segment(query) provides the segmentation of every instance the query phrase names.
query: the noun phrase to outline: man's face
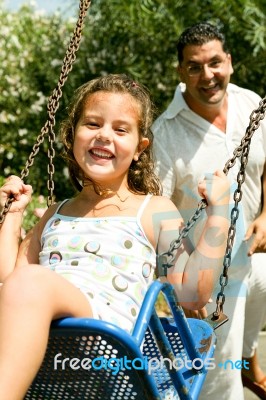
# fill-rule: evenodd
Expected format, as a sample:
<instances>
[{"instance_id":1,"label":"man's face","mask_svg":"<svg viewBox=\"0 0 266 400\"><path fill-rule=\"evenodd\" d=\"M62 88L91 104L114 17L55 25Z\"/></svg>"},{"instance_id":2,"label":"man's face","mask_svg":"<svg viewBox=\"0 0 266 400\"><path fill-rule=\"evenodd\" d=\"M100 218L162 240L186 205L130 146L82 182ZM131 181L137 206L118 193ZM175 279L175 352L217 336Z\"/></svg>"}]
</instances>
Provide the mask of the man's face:
<instances>
[{"instance_id":1,"label":"man's face","mask_svg":"<svg viewBox=\"0 0 266 400\"><path fill-rule=\"evenodd\" d=\"M217 105L222 102L226 92L226 89L233 71L230 54L223 52L222 43L218 40L214 40L202 45L187 45L183 51L183 60L178 70L181 79L186 85L186 91L184 96L189 106L193 108L193 106L201 105L208 106Z\"/></svg>"}]
</instances>

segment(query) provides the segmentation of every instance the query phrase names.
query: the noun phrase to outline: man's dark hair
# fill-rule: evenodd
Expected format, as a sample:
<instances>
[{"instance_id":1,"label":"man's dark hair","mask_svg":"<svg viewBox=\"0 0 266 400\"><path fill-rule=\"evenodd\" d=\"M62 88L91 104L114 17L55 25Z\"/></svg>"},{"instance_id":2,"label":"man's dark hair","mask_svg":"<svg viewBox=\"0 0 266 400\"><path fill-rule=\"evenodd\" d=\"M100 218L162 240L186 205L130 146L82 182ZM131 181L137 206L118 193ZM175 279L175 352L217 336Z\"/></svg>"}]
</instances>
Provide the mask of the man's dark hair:
<instances>
[{"instance_id":1,"label":"man's dark hair","mask_svg":"<svg viewBox=\"0 0 266 400\"><path fill-rule=\"evenodd\" d=\"M183 60L183 51L186 45L201 45L213 40L217 40L221 42L223 50L227 53L229 52L226 42L225 36L218 27L211 24L207 22L202 22L194 25L185 29L178 39L177 46L178 60L180 64Z\"/></svg>"}]
</instances>

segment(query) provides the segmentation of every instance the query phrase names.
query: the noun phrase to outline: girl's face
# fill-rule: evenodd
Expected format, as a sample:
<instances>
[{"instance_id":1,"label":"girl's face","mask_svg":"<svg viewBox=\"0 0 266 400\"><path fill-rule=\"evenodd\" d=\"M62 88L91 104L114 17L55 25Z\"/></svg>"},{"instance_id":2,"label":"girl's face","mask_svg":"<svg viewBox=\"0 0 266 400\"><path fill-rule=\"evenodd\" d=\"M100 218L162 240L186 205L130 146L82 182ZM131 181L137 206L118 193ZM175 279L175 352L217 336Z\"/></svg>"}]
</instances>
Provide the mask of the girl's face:
<instances>
[{"instance_id":1,"label":"girl's face","mask_svg":"<svg viewBox=\"0 0 266 400\"><path fill-rule=\"evenodd\" d=\"M100 91L89 96L86 102L81 116L76 126L73 153L78 164L83 171L85 175L97 183L109 187L119 185L123 182L127 185L127 178L128 170L133 159L137 160L141 152L148 146L149 142L148 138L139 139L139 121L140 109L139 105L133 97L126 93L116 93Z\"/></svg>"}]
</instances>

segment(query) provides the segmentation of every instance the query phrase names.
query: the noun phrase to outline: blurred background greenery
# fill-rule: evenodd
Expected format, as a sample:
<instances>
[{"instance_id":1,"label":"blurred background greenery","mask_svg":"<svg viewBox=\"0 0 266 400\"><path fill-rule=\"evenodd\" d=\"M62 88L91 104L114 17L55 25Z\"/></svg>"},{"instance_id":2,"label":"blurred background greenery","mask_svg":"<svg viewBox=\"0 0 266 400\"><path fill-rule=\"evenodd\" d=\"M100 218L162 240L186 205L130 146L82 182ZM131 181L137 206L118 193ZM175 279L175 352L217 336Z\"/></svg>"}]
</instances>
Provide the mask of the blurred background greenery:
<instances>
[{"instance_id":1,"label":"blurred background greenery","mask_svg":"<svg viewBox=\"0 0 266 400\"><path fill-rule=\"evenodd\" d=\"M94 77L110 73L127 73L147 86L160 114L171 100L178 81L176 51L176 40L183 29L197 22L207 20L220 25L226 34L231 51L234 67L233 82L255 91L264 97L266 85L266 0L174 0L135 0L131 3L127 0L92 0L86 20L81 46L73 69L65 86L56 118L56 132L64 115L66 106L75 88ZM57 83L66 49L75 26L79 0L72 1L76 6L76 15L70 17L62 13L44 14L37 12L33 5L23 6L17 11L6 10L2 0L0 0L0 167L2 179L11 174L20 174L47 117L46 102ZM27 180L34 187L34 201L33 208L43 205L39 196L47 196L47 139L41 147ZM68 181L67 174L64 163L60 156L60 144L57 140L56 149L55 197L59 200L73 195L73 189ZM34 215L28 209L25 222L27 230L35 221Z\"/></svg>"}]
</instances>

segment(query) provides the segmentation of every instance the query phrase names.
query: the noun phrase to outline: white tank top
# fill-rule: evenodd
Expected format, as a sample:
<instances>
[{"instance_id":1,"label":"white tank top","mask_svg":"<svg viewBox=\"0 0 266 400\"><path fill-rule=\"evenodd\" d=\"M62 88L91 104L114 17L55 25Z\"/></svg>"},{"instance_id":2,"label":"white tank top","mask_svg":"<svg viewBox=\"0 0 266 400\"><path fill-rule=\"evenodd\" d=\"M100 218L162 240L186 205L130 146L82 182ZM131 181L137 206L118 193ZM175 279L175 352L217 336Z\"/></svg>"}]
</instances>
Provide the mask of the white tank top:
<instances>
[{"instance_id":1,"label":"white tank top","mask_svg":"<svg viewBox=\"0 0 266 400\"><path fill-rule=\"evenodd\" d=\"M153 279L156 262L156 254L154 249L145 234L140 221L143 211L152 196L148 194L142 204L136 217L117 216L113 217L88 218L64 216L59 213L62 202L53 216L48 220L44 228L41 239L41 251L39 257L40 264L62 275L85 293L99 318L113 323L128 331L131 331L148 287Z\"/></svg>"}]
</instances>

